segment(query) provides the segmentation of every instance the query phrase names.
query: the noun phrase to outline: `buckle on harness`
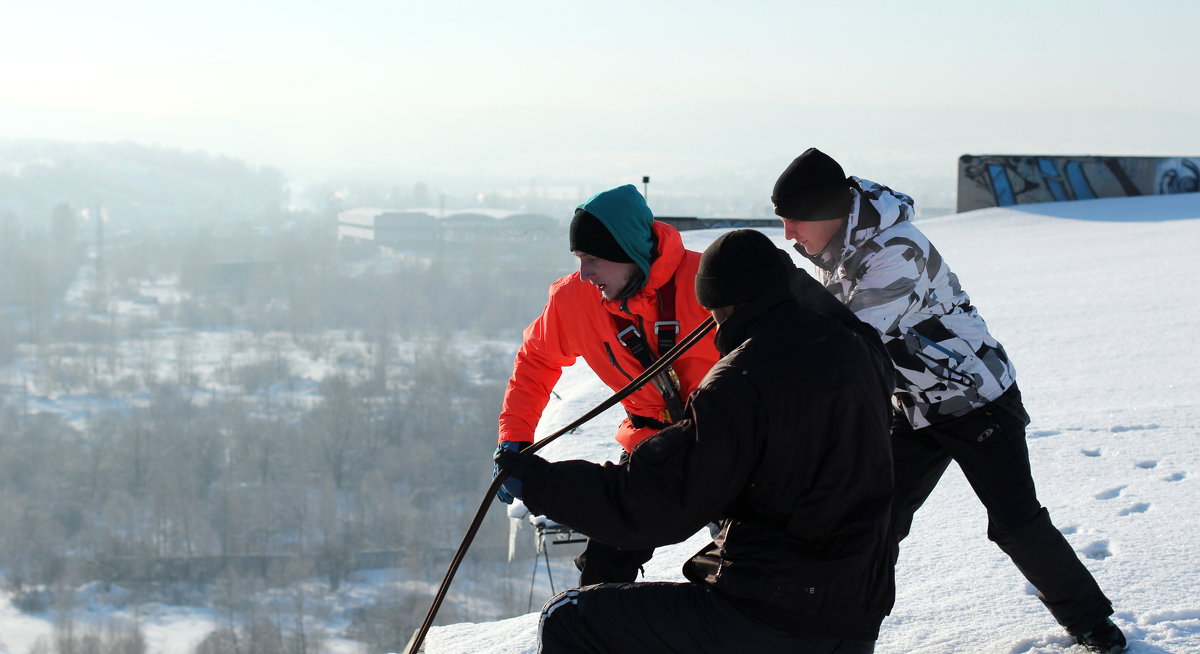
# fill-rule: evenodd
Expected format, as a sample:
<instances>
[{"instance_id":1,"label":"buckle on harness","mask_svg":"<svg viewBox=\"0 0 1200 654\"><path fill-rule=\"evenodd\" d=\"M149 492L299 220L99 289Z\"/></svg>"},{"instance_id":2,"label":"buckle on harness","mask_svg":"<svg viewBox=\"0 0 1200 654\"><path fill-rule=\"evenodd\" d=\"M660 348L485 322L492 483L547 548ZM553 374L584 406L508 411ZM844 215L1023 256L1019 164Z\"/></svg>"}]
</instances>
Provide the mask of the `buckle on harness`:
<instances>
[{"instance_id":1,"label":"buckle on harness","mask_svg":"<svg viewBox=\"0 0 1200 654\"><path fill-rule=\"evenodd\" d=\"M672 328L675 333L678 334L680 330L680 323L677 321L656 321L654 327L654 331L655 335L658 335L661 329L667 327Z\"/></svg>"},{"instance_id":2,"label":"buckle on harness","mask_svg":"<svg viewBox=\"0 0 1200 654\"><path fill-rule=\"evenodd\" d=\"M617 333L617 338L622 344L628 347L630 346L626 340L626 334L631 332L635 338L642 336L640 334L634 325L631 324L624 329Z\"/></svg>"}]
</instances>

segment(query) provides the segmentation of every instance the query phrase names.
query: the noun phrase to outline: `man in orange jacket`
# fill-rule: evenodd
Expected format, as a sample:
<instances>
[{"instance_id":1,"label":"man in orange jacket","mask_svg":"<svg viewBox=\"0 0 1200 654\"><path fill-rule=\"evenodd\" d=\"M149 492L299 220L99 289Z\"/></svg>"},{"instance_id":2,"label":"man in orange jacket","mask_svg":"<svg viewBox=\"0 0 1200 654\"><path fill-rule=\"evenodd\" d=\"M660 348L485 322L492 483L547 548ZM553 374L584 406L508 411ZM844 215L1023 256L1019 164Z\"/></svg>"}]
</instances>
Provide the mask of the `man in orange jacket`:
<instances>
[{"instance_id":1,"label":"man in orange jacket","mask_svg":"<svg viewBox=\"0 0 1200 654\"><path fill-rule=\"evenodd\" d=\"M582 357L603 382L616 392L709 316L696 300L694 280L701 253L685 250L678 230L654 219L651 210L633 184L600 192L578 206L570 227L570 248L579 260L579 273L565 276L551 284L548 301L541 314L524 332L499 417L499 449L518 450L533 442L537 424L563 369ZM684 402L719 357L710 335L675 360L670 370L621 401L628 414L617 429L616 439L628 455L640 442L680 418ZM653 550L620 550L591 539L576 563L581 572L580 585L632 581ZM502 488L498 499L511 504L512 496Z\"/></svg>"}]
</instances>

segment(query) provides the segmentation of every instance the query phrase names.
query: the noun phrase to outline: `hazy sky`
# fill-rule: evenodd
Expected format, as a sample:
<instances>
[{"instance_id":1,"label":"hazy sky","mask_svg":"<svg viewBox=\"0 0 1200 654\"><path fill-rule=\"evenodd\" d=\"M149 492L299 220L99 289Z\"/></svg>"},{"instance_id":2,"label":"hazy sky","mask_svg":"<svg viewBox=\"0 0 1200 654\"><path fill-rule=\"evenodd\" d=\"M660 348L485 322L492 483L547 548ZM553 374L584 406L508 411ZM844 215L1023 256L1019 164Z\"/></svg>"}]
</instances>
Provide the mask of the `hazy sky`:
<instances>
[{"instance_id":1,"label":"hazy sky","mask_svg":"<svg viewBox=\"0 0 1200 654\"><path fill-rule=\"evenodd\" d=\"M1198 83L1200 4L1197 0L1025 2L805 2L801 0L719 2L409 1L181 2L146 1L20 2L4 2L0 37L0 137L141 142L225 154L297 174L368 173L405 180L459 177L600 185L650 173L658 180L747 178L768 187L789 160L811 144L832 153L852 172L887 182L886 175L952 175L958 154L997 152L1200 155L1200 87Z\"/></svg>"}]
</instances>

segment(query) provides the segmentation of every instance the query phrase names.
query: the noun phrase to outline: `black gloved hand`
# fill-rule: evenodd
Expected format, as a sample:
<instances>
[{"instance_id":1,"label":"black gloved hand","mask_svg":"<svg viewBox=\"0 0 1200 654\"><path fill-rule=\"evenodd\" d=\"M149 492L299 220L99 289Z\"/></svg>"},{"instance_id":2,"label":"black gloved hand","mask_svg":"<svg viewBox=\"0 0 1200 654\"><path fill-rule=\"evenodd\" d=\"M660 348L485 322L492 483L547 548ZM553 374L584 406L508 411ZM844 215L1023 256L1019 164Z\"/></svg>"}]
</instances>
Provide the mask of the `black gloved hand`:
<instances>
[{"instance_id":1,"label":"black gloved hand","mask_svg":"<svg viewBox=\"0 0 1200 654\"><path fill-rule=\"evenodd\" d=\"M536 474L536 470L543 468L549 465L547 461L533 454L525 454L515 450L500 447L494 455L497 470L503 470L507 472L508 476L497 493L502 502L505 494L515 498L524 500L524 492L523 480L532 474Z\"/></svg>"},{"instance_id":2,"label":"black gloved hand","mask_svg":"<svg viewBox=\"0 0 1200 654\"><path fill-rule=\"evenodd\" d=\"M521 480L510 475L503 483L497 492L497 499L506 504L512 504L514 498L520 498L523 491L523 485ZM517 452L533 444L528 441L501 441L494 454L493 480L498 474L501 468L499 457L502 452Z\"/></svg>"}]
</instances>

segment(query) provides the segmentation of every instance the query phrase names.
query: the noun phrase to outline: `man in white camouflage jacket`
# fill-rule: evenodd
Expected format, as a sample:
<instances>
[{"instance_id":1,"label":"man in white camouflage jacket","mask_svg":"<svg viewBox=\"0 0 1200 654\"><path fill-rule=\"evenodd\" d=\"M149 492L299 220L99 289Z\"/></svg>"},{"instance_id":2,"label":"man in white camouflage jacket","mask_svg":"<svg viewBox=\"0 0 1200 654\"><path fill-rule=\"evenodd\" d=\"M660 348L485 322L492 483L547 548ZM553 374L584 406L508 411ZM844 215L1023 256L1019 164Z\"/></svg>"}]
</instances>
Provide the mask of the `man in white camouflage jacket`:
<instances>
[{"instance_id":1,"label":"man in white camouflage jacket","mask_svg":"<svg viewBox=\"0 0 1200 654\"><path fill-rule=\"evenodd\" d=\"M1088 649L1109 654L1124 650L1127 641L1111 620L1111 604L1037 499L1024 436L1028 422L1011 362L936 249L913 223L913 199L872 181L846 176L838 162L812 147L790 164L775 184L772 201L789 240L796 241L795 248L818 267L825 287L881 335L896 368L895 417L892 427L895 469L894 527L898 541L907 536L915 513L932 491L953 458L989 513L988 537L1010 557L1060 624Z\"/></svg>"}]
</instances>

